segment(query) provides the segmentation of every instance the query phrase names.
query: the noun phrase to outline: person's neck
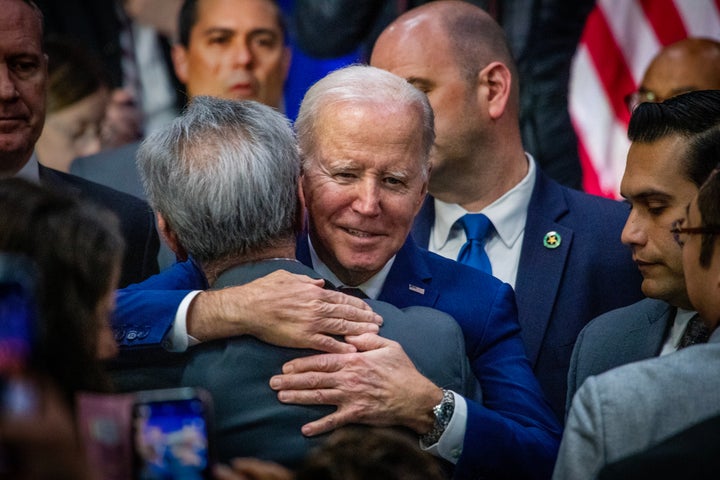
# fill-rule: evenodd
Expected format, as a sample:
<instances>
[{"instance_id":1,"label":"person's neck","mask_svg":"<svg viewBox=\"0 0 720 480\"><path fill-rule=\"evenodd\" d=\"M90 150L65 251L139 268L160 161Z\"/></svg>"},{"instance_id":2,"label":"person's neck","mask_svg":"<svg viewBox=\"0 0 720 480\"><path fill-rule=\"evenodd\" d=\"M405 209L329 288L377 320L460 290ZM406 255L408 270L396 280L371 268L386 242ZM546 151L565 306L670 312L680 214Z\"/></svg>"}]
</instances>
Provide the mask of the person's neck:
<instances>
[{"instance_id":1,"label":"person's neck","mask_svg":"<svg viewBox=\"0 0 720 480\"><path fill-rule=\"evenodd\" d=\"M213 261L205 262L199 262L209 284L212 285L222 273L232 268L245 264L259 262L279 258L296 259L295 243L294 239L291 241L283 241L283 243L263 250L259 252L250 253L245 255L230 256Z\"/></svg>"},{"instance_id":2,"label":"person's neck","mask_svg":"<svg viewBox=\"0 0 720 480\"><path fill-rule=\"evenodd\" d=\"M491 204L518 184L528 173L528 162L522 144L514 148L490 153L478 152L478 157L474 163L471 171L463 171L445 178L435 179L431 178L429 190L433 197L447 203L458 204L466 210L472 212L477 212Z\"/></svg>"}]
</instances>

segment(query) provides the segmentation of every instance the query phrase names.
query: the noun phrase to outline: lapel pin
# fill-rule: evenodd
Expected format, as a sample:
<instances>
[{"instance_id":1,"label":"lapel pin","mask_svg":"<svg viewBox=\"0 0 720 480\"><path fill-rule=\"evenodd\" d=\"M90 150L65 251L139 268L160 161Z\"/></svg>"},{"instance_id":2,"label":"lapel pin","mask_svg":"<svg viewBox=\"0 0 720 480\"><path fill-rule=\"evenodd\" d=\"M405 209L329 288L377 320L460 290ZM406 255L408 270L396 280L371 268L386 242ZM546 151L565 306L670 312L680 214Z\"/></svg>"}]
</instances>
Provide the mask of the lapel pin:
<instances>
[{"instance_id":1,"label":"lapel pin","mask_svg":"<svg viewBox=\"0 0 720 480\"><path fill-rule=\"evenodd\" d=\"M410 284L409 286L409 290L415 292L419 294L424 295L425 291L425 289L415 285Z\"/></svg>"},{"instance_id":2,"label":"lapel pin","mask_svg":"<svg viewBox=\"0 0 720 480\"><path fill-rule=\"evenodd\" d=\"M562 240L560 234L554 231L551 231L546 233L543 240L543 244L546 248L550 249L554 249L560 246Z\"/></svg>"}]
</instances>

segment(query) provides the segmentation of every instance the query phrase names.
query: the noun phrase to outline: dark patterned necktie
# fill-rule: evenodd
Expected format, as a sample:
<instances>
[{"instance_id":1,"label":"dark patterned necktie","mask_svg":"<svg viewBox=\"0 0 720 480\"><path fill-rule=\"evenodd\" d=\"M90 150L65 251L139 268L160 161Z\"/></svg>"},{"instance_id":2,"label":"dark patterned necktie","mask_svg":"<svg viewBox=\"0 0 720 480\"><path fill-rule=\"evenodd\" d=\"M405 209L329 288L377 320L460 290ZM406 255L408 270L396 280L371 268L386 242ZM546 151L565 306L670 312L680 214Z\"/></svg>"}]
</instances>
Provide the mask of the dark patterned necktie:
<instances>
[{"instance_id":1,"label":"dark patterned necktie","mask_svg":"<svg viewBox=\"0 0 720 480\"><path fill-rule=\"evenodd\" d=\"M682 336L678 345L678 350L698 343L706 343L709 337L710 332L704 323L697 314L691 318Z\"/></svg>"},{"instance_id":2,"label":"dark patterned necktie","mask_svg":"<svg viewBox=\"0 0 720 480\"><path fill-rule=\"evenodd\" d=\"M487 273L492 274L492 269L490 261L484 248L485 244L485 239L492 225L491 221L483 214L466 214L457 221L464 229L466 234L467 240L460 250L457 260L461 263L466 264Z\"/></svg>"},{"instance_id":3,"label":"dark patterned necktie","mask_svg":"<svg viewBox=\"0 0 720 480\"><path fill-rule=\"evenodd\" d=\"M338 291L361 299L366 299L370 298L360 289L355 287L351 287L343 286L338 288Z\"/></svg>"}]
</instances>

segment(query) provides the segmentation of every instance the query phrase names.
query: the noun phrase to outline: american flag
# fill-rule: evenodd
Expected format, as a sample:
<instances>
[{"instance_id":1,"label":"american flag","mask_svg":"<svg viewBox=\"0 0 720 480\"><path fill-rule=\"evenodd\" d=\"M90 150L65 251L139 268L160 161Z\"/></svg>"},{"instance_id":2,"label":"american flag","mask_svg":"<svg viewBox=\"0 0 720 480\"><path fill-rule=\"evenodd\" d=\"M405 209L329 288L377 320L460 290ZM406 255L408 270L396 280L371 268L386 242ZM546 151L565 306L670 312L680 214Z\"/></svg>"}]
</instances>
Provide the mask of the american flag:
<instances>
[{"instance_id":1,"label":"american flag","mask_svg":"<svg viewBox=\"0 0 720 480\"><path fill-rule=\"evenodd\" d=\"M649 63L662 47L688 37L706 37L720 40L720 0L598 0L588 19L573 62L569 90L569 108L572 121L579 140L579 150L583 172L583 189L588 192L617 199L629 144L626 134L630 115L624 101L626 95L636 90Z\"/></svg>"}]
</instances>

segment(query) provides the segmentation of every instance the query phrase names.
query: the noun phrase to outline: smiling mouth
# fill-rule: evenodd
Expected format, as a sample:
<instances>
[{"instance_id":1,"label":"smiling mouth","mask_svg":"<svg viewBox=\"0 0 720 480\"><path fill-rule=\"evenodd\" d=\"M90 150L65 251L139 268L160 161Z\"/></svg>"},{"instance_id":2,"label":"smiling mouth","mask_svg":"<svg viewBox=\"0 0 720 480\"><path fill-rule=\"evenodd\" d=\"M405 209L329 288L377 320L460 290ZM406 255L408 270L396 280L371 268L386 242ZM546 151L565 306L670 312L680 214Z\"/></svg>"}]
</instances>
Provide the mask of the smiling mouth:
<instances>
[{"instance_id":1,"label":"smiling mouth","mask_svg":"<svg viewBox=\"0 0 720 480\"><path fill-rule=\"evenodd\" d=\"M377 236L376 234L371 233L363 231L343 227L343 230L349 234L356 237L361 238L369 238Z\"/></svg>"}]
</instances>

